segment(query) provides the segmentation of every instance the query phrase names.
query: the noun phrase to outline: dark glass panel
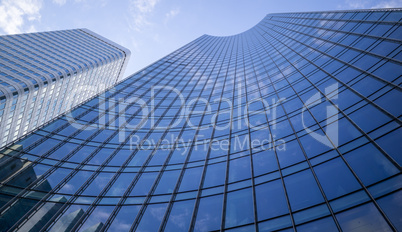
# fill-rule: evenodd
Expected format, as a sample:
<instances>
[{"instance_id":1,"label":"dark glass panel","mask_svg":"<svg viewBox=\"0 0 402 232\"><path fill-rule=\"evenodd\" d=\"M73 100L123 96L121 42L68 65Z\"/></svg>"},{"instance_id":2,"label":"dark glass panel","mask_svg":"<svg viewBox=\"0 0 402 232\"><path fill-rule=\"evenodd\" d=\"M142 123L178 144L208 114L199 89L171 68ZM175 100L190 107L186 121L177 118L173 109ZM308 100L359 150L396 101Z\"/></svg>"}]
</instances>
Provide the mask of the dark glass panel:
<instances>
[{"instance_id":1,"label":"dark glass panel","mask_svg":"<svg viewBox=\"0 0 402 232\"><path fill-rule=\"evenodd\" d=\"M401 153L402 149L402 145L401 141L402 137L402 129L400 128L396 130L376 140L376 141L385 152L389 155L401 166L402 166L402 157Z\"/></svg>"},{"instance_id":2,"label":"dark glass panel","mask_svg":"<svg viewBox=\"0 0 402 232\"><path fill-rule=\"evenodd\" d=\"M250 159L249 155L244 157L239 158L231 160L230 159L229 166L229 182L235 182L241 180L246 179L251 177L251 170Z\"/></svg>"},{"instance_id":3,"label":"dark glass panel","mask_svg":"<svg viewBox=\"0 0 402 232\"><path fill-rule=\"evenodd\" d=\"M382 232L393 231L388 225L384 219L372 203L370 203L346 211L338 214L336 216L341 227L343 231L369 232L373 232L384 231Z\"/></svg>"},{"instance_id":4,"label":"dark glass panel","mask_svg":"<svg viewBox=\"0 0 402 232\"><path fill-rule=\"evenodd\" d=\"M322 219L311 222L298 226L297 227L297 231L300 232L319 232L323 231L330 232L335 232L339 231L337 228L335 223L332 217L327 217Z\"/></svg>"},{"instance_id":5,"label":"dark glass panel","mask_svg":"<svg viewBox=\"0 0 402 232\"><path fill-rule=\"evenodd\" d=\"M200 182L201 177L203 168L201 167L199 167L195 168L187 168L182 179L179 190L180 192L185 191L194 190L198 189Z\"/></svg>"},{"instance_id":6,"label":"dark glass panel","mask_svg":"<svg viewBox=\"0 0 402 232\"><path fill-rule=\"evenodd\" d=\"M388 218L390 219L394 226L398 231L402 231L402 210L401 212L402 204L402 191L400 190L387 196L379 199L377 201L382 209L385 213Z\"/></svg>"},{"instance_id":7,"label":"dark glass panel","mask_svg":"<svg viewBox=\"0 0 402 232\"><path fill-rule=\"evenodd\" d=\"M85 223L82 227L83 231L96 231L103 227L104 223L110 215L114 208L114 206L97 206L94 211L90 214L89 218L85 221Z\"/></svg>"},{"instance_id":8,"label":"dark glass panel","mask_svg":"<svg viewBox=\"0 0 402 232\"><path fill-rule=\"evenodd\" d=\"M160 226L161 223L166 210L167 204L151 204L147 206L147 207L136 230L137 231L157 231Z\"/></svg>"},{"instance_id":9,"label":"dark glass panel","mask_svg":"<svg viewBox=\"0 0 402 232\"><path fill-rule=\"evenodd\" d=\"M197 214L196 219L194 230L195 231L209 231L218 230L220 229L222 212L223 200L223 195L217 195L215 196L208 197L204 198L201 198L200 201Z\"/></svg>"},{"instance_id":10,"label":"dark glass panel","mask_svg":"<svg viewBox=\"0 0 402 232\"><path fill-rule=\"evenodd\" d=\"M129 231L135 218L140 210L140 206L122 206L122 207L116 217L113 221L109 228L110 231Z\"/></svg>"},{"instance_id":11,"label":"dark glass panel","mask_svg":"<svg viewBox=\"0 0 402 232\"><path fill-rule=\"evenodd\" d=\"M366 145L346 154L345 157L346 161L350 164L352 168L365 185L369 185L376 182L388 177L394 174L399 173L395 166L390 163L371 143Z\"/></svg>"},{"instance_id":12,"label":"dark glass panel","mask_svg":"<svg viewBox=\"0 0 402 232\"><path fill-rule=\"evenodd\" d=\"M291 207L293 211L308 207L322 202L324 201L323 197L320 192L316 182L310 170L306 170L286 177L284 179Z\"/></svg>"},{"instance_id":13,"label":"dark glass panel","mask_svg":"<svg viewBox=\"0 0 402 232\"><path fill-rule=\"evenodd\" d=\"M252 193L252 188L248 188L242 190L231 192L227 194L226 210L225 225L226 228L242 225L254 222L254 211Z\"/></svg>"},{"instance_id":14,"label":"dark glass panel","mask_svg":"<svg viewBox=\"0 0 402 232\"><path fill-rule=\"evenodd\" d=\"M286 141L283 146L284 147L280 146L276 149L279 161L281 168L283 168L305 160L305 158L299 144L297 140L294 140L290 141Z\"/></svg>"},{"instance_id":15,"label":"dark glass panel","mask_svg":"<svg viewBox=\"0 0 402 232\"><path fill-rule=\"evenodd\" d=\"M154 182L155 178L157 177L158 173L152 172L150 173L142 173L129 196L134 196L147 195Z\"/></svg>"},{"instance_id":16,"label":"dark glass panel","mask_svg":"<svg viewBox=\"0 0 402 232\"><path fill-rule=\"evenodd\" d=\"M195 200L191 200L187 201L183 201L175 202L171 211L164 231L173 231L171 232L180 231L188 231L190 222L191 222L191 218L193 211Z\"/></svg>"},{"instance_id":17,"label":"dark glass panel","mask_svg":"<svg viewBox=\"0 0 402 232\"><path fill-rule=\"evenodd\" d=\"M109 190L106 195L109 196L122 196L125 192L127 188L137 174L138 173L121 173L120 175Z\"/></svg>"},{"instance_id":18,"label":"dark glass panel","mask_svg":"<svg viewBox=\"0 0 402 232\"><path fill-rule=\"evenodd\" d=\"M254 154L253 157L253 161L254 175L256 176L278 170L277 159L276 161L275 152L272 150L267 150Z\"/></svg>"},{"instance_id":19,"label":"dark glass panel","mask_svg":"<svg viewBox=\"0 0 402 232\"><path fill-rule=\"evenodd\" d=\"M326 195L329 200L346 194L361 188L360 184L357 181L351 172L343 161L339 158L333 160L329 161L315 167L314 166L314 170Z\"/></svg>"},{"instance_id":20,"label":"dark glass panel","mask_svg":"<svg viewBox=\"0 0 402 232\"><path fill-rule=\"evenodd\" d=\"M214 186L223 185L225 181L226 169L226 162L219 162L221 163L212 164L208 165L206 170L203 187L206 188Z\"/></svg>"},{"instance_id":21,"label":"dark glass panel","mask_svg":"<svg viewBox=\"0 0 402 232\"><path fill-rule=\"evenodd\" d=\"M255 187L256 200L257 204L257 210L258 220L263 220L285 214L289 212L285 196L285 194L281 180L276 180Z\"/></svg>"}]
</instances>

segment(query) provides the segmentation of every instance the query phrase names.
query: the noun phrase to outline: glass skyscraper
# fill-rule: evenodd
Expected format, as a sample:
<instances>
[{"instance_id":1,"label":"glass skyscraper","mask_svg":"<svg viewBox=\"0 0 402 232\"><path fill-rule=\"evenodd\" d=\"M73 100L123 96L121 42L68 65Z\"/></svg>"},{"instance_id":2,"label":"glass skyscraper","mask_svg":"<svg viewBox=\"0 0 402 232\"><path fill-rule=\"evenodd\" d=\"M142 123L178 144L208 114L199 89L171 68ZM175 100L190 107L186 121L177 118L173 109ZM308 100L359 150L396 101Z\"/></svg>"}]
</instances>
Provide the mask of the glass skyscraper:
<instances>
[{"instance_id":1,"label":"glass skyscraper","mask_svg":"<svg viewBox=\"0 0 402 232\"><path fill-rule=\"evenodd\" d=\"M0 148L25 134L65 112L116 83L122 77L130 55L129 50L87 29L76 29L70 30L0 36Z\"/></svg>"},{"instance_id":2,"label":"glass skyscraper","mask_svg":"<svg viewBox=\"0 0 402 232\"><path fill-rule=\"evenodd\" d=\"M83 103L73 110L48 123L2 150L0 161L0 227L2 231L259 231L376 231L402 231L402 225L402 122L402 82L401 71L402 11L398 9L269 14L253 28L237 35L222 37L204 35Z\"/></svg>"}]
</instances>

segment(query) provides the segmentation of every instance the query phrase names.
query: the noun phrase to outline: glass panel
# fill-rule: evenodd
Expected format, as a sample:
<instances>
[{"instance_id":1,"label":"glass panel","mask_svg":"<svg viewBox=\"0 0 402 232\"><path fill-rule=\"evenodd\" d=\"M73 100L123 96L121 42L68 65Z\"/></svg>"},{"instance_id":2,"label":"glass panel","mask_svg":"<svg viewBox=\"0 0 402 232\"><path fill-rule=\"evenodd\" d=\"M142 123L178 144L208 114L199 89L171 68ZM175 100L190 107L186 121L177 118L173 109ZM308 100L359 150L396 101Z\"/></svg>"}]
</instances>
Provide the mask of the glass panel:
<instances>
[{"instance_id":1,"label":"glass panel","mask_svg":"<svg viewBox=\"0 0 402 232\"><path fill-rule=\"evenodd\" d=\"M283 149L277 148L277 153L281 168L289 166L299 162L305 160L305 158L297 140L295 140L288 142L287 140Z\"/></svg>"},{"instance_id":2,"label":"glass panel","mask_svg":"<svg viewBox=\"0 0 402 232\"><path fill-rule=\"evenodd\" d=\"M97 196L106 185L107 184L108 184L110 179L112 178L114 174L112 173L100 173L92 182L86 189L82 194L85 195L93 195Z\"/></svg>"},{"instance_id":3,"label":"glass panel","mask_svg":"<svg viewBox=\"0 0 402 232\"><path fill-rule=\"evenodd\" d=\"M357 181L351 172L343 161L339 158L333 160L329 161L315 167L314 168L315 172L326 195L329 200L344 195L362 187L360 185ZM336 175L333 174L336 173Z\"/></svg>"},{"instance_id":4,"label":"glass panel","mask_svg":"<svg viewBox=\"0 0 402 232\"><path fill-rule=\"evenodd\" d=\"M378 203L382 209L398 231L402 231L402 210L401 212L402 206L402 191L399 191L392 194L377 200Z\"/></svg>"},{"instance_id":5,"label":"glass panel","mask_svg":"<svg viewBox=\"0 0 402 232\"><path fill-rule=\"evenodd\" d=\"M194 190L198 189L200 183L200 179L202 174L203 167L199 167L197 168L190 168L186 169L180 187L179 191L181 192L184 191Z\"/></svg>"},{"instance_id":6,"label":"glass panel","mask_svg":"<svg viewBox=\"0 0 402 232\"><path fill-rule=\"evenodd\" d=\"M80 231L98 231L103 227L104 223L110 215L114 207L108 206L98 206L90 215L90 217L88 218Z\"/></svg>"},{"instance_id":7,"label":"glass panel","mask_svg":"<svg viewBox=\"0 0 402 232\"><path fill-rule=\"evenodd\" d=\"M320 141L318 141L309 134L307 134L304 136L300 137L300 141L306 153L307 157L311 158L323 153L324 153L332 148L326 145L329 145L330 143L327 137L324 137L324 134L320 132L316 131L312 133L319 133L321 137L320 136Z\"/></svg>"},{"instance_id":8,"label":"glass panel","mask_svg":"<svg viewBox=\"0 0 402 232\"><path fill-rule=\"evenodd\" d=\"M120 210L116 217L113 221L109 229L111 231L129 231L139 211L141 206L123 206Z\"/></svg>"},{"instance_id":9,"label":"glass panel","mask_svg":"<svg viewBox=\"0 0 402 232\"><path fill-rule=\"evenodd\" d=\"M337 228L335 223L332 217L328 217L322 219L305 224L298 226L297 227L297 231L300 232L319 232L323 231L330 232L335 232L339 231Z\"/></svg>"},{"instance_id":10,"label":"glass panel","mask_svg":"<svg viewBox=\"0 0 402 232\"><path fill-rule=\"evenodd\" d=\"M376 140L376 141L381 147L383 149L400 165L402 166L402 156L400 153L402 150L402 145L401 141L402 137L402 129L400 128L396 130Z\"/></svg>"},{"instance_id":11,"label":"glass panel","mask_svg":"<svg viewBox=\"0 0 402 232\"><path fill-rule=\"evenodd\" d=\"M206 188L214 186L223 185L225 181L226 169L226 162L219 162L221 163L212 164L207 166L203 187Z\"/></svg>"},{"instance_id":12,"label":"glass panel","mask_svg":"<svg viewBox=\"0 0 402 232\"><path fill-rule=\"evenodd\" d=\"M254 155L253 154L253 159L254 175L257 176L267 173L277 170L278 170L278 167L274 151L270 150L271 151L266 151L260 152Z\"/></svg>"},{"instance_id":13,"label":"glass panel","mask_svg":"<svg viewBox=\"0 0 402 232\"><path fill-rule=\"evenodd\" d=\"M107 196L122 196L137 174L138 173L121 173L117 180L115 181L113 185L109 190L106 195Z\"/></svg>"},{"instance_id":14,"label":"glass panel","mask_svg":"<svg viewBox=\"0 0 402 232\"><path fill-rule=\"evenodd\" d=\"M179 170L176 170L172 171L164 171L163 175L162 176L154 193L155 194L163 194L172 193L174 189L178 178L181 171Z\"/></svg>"},{"instance_id":15,"label":"glass panel","mask_svg":"<svg viewBox=\"0 0 402 232\"><path fill-rule=\"evenodd\" d=\"M166 227L165 226L165 231L188 231L193 211L195 200L188 200L190 201L185 201L175 202L169 216Z\"/></svg>"},{"instance_id":16,"label":"glass panel","mask_svg":"<svg viewBox=\"0 0 402 232\"><path fill-rule=\"evenodd\" d=\"M248 188L242 190L231 192L227 194L226 212L225 225L226 228L232 227L249 223L254 222L254 211L252 193L252 188Z\"/></svg>"},{"instance_id":17,"label":"glass panel","mask_svg":"<svg viewBox=\"0 0 402 232\"><path fill-rule=\"evenodd\" d=\"M246 179L251 177L251 171L250 158L251 157L248 156L239 158L231 160L230 159L229 166L229 182L235 182L237 181Z\"/></svg>"},{"instance_id":18,"label":"glass panel","mask_svg":"<svg viewBox=\"0 0 402 232\"><path fill-rule=\"evenodd\" d=\"M59 193L74 194L89 177L91 176L92 172L84 171L80 171L74 175L58 192Z\"/></svg>"},{"instance_id":19,"label":"glass panel","mask_svg":"<svg viewBox=\"0 0 402 232\"><path fill-rule=\"evenodd\" d=\"M231 229L226 230L224 231L237 232L246 232L255 231L255 225L250 225L248 226L244 226Z\"/></svg>"},{"instance_id":20,"label":"glass panel","mask_svg":"<svg viewBox=\"0 0 402 232\"><path fill-rule=\"evenodd\" d=\"M338 214L336 216L341 227L343 231L364 232L376 232L380 231L384 232L388 231L392 231L384 219L372 203L369 203L349 210Z\"/></svg>"},{"instance_id":21,"label":"glass panel","mask_svg":"<svg viewBox=\"0 0 402 232\"><path fill-rule=\"evenodd\" d=\"M158 229L164 216L166 210L167 204L152 204L147 206L146 211L145 211L137 228L136 227L136 231L158 231Z\"/></svg>"},{"instance_id":22,"label":"glass panel","mask_svg":"<svg viewBox=\"0 0 402 232\"><path fill-rule=\"evenodd\" d=\"M284 178L285 184L292 210L293 211L297 210L314 205L320 203L324 201L323 197L320 192L316 182L310 170L306 170L301 172L288 176Z\"/></svg>"},{"instance_id":23,"label":"glass panel","mask_svg":"<svg viewBox=\"0 0 402 232\"><path fill-rule=\"evenodd\" d=\"M369 185L376 182L395 174L399 172L378 150L371 144L366 145L346 154L345 158L355 172L365 185Z\"/></svg>"},{"instance_id":24,"label":"glass panel","mask_svg":"<svg viewBox=\"0 0 402 232\"><path fill-rule=\"evenodd\" d=\"M361 133L345 118L343 118L338 120L338 132L340 133L328 133L327 136L333 141L339 140L338 141L339 146L346 143L351 141L352 140L361 136ZM327 126L323 129L326 130Z\"/></svg>"},{"instance_id":25,"label":"glass panel","mask_svg":"<svg viewBox=\"0 0 402 232\"><path fill-rule=\"evenodd\" d=\"M201 145L197 145L199 146L194 146L194 147L191 152L190 159L189 157L189 162L200 160L204 160L206 157L207 149L204 148L207 146Z\"/></svg>"},{"instance_id":26,"label":"glass panel","mask_svg":"<svg viewBox=\"0 0 402 232\"><path fill-rule=\"evenodd\" d=\"M195 224L194 231L209 231L218 230L220 229L222 212L223 200L223 195L218 195L210 197L202 198L201 197L199 205Z\"/></svg>"},{"instance_id":27,"label":"glass panel","mask_svg":"<svg viewBox=\"0 0 402 232\"><path fill-rule=\"evenodd\" d=\"M150 173L144 173L140 176L131 193L130 192L130 196L134 196L147 195L154 182L155 178L157 177L158 173L152 172Z\"/></svg>"},{"instance_id":28,"label":"glass panel","mask_svg":"<svg viewBox=\"0 0 402 232\"><path fill-rule=\"evenodd\" d=\"M51 232L66 231L71 231L72 228L75 224L78 219L83 215L87 208L87 206L79 205L72 205L56 222L52 227L50 230Z\"/></svg>"},{"instance_id":29,"label":"glass panel","mask_svg":"<svg viewBox=\"0 0 402 232\"><path fill-rule=\"evenodd\" d=\"M289 212L282 183L280 179L275 181L269 182L265 184L259 185L255 187L256 200L257 204L257 210L258 220L263 220L285 214Z\"/></svg>"},{"instance_id":30,"label":"glass panel","mask_svg":"<svg viewBox=\"0 0 402 232\"><path fill-rule=\"evenodd\" d=\"M379 110L370 104L368 104L349 115L349 116L361 129L367 133L380 126L384 124L390 120L390 118Z\"/></svg>"},{"instance_id":31,"label":"glass panel","mask_svg":"<svg viewBox=\"0 0 402 232\"><path fill-rule=\"evenodd\" d=\"M262 222L258 224L259 228L259 231L277 231L280 229L293 226L292 225L292 222L290 216L285 216L281 217ZM292 230L293 232L293 229Z\"/></svg>"}]
</instances>

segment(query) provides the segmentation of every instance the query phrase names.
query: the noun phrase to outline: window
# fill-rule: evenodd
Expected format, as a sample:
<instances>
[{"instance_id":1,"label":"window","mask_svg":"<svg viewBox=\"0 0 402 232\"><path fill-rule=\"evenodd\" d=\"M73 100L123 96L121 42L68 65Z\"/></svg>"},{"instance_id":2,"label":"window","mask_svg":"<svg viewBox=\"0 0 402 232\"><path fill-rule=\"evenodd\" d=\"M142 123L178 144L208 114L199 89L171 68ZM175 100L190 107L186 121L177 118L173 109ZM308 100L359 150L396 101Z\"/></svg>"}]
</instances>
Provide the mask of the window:
<instances>
[{"instance_id":1,"label":"window","mask_svg":"<svg viewBox=\"0 0 402 232\"><path fill-rule=\"evenodd\" d=\"M402 231L402 214L401 210L402 206L402 192L401 190L392 194L377 200L380 206L387 216L392 222L398 231Z\"/></svg>"},{"instance_id":2,"label":"window","mask_svg":"<svg viewBox=\"0 0 402 232\"><path fill-rule=\"evenodd\" d=\"M402 139L402 129L400 128L376 140L377 143L400 165L402 165L402 158L401 154L402 148L401 137Z\"/></svg>"},{"instance_id":3,"label":"window","mask_svg":"<svg viewBox=\"0 0 402 232\"><path fill-rule=\"evenodd\" d=\"M288 176L284 178L285 184L289 199L292 211L301 209L320 203L324 201L323 197L320 192L316 182L310 170L306 170L301 172Z\"/></svg>"},{"instance_id":4,"label":"window","mask_svg":"<svg viewBox=\"0 0 402 232\"><path fill-rule=\"evenodd\" d=\"M219 162L221 163L212 164L208 165L205 175L204 183L203 187L206 188L214 186L223 185L225 181L226 171L226 162Z\"/></svg>"},{"instance_id":5,"label":"window","mask_svg":"<svg viewBox=\"0 0 402 232\"><path fill-rule=\"evenodd\" d=\"M390 162L371 144L366 145L346 154L345 158L355 172L365 185L369 185L375 183L388 177L399 172Z\"/></svg>"},{"instance_id":6,"label":"window","mask_svg":"<svg viewBox=\"0 0 402 232\"><path fill-rule=\"evenodd\" d=\"M180 174L181 171L179 170L173 170L171 171L164 171L163 175L162 176L154 193L155 194L163 194L172 193L176 185L176 183Z\"/></svg>"},{"instance_id":7,"label":"window","mask_svg":"<svg viewBox=\"0 0 402 232\"><path fill-rule=\"evenodd\" d=\"M297 231L300 232L319 232L323 231L330 232L335 232L339 231L337 228L335 223L332 217L328 217L318 220L305 224L298 226L297 227Z\"/></svg>"},{"instance_id":8,"label":"window","mask_svg":"<svg viewBox=\"0 0 402 232\"><path fill-rule=\"evenodd\" d=\"M188 231L193 211L195 200L189 200L187 201L182 201L176 202L174 203L171 211L166 226L164 230L167 231Z\"/></svg>"},{"instance_id":9,"label":"window","mask_svg":"<svg viewBox=\"0 0 402 232\"><path fill-rule=\"evenodd\" d=\"M109 230L112 231L130 231L131 226L134 221L135 218L140 210L141 206L135 205L133 206L122 206L119 212L114 220L110 226Z\"/></svg>"},{"instance_id":10,"label":"window","mask_svg":"<svg viewBox=\"0 0 402 232\"><path fill-rule=\"evenodd\" d=\"M113 210L114 207L110 206L97 206L93 212L85 222L85 223L82 227L83 231L87 230L91 231L95 230L96 231L97 229L102 227L104 222L105 222L110 215Z\"/></svg>"},{"instance_id":11,"label":"window","mask_svg":"<svg viewBox=\"0 0 402 232\"><path fill-rule=\"evenodd\" d=\"M254 211L252 193L252 188L248 188L242 190L231 192L227 194L226 210L225 227L228 228L232 227L246 224L254 222Z\"/></svg>"},{"instance_id":12,"label":"window","mask_svg":"<svg viewBox=\"0 0 402 232\"><path fill-rule=\"evenodd\" d=\"M254 176L258 176L267 173L277 170L278 170L278 166L274 151L272 150L267 150L255 154L253 157Z\"/></svg>"},{"instance_id":13,"label":"window","mask_svg":"<svg viewBox=\"0 0 402 232\"><path fill-rule=\"evenodd\" d=\"M186 169L182 180L181 183L179 191L181 192L184 191L197 190L199 187L201 177L202 173L203 167L198 167L196 168L190 168Z\"/></svg>"},{"instance_id":14,"label":"window","mask_svg":"<svg viewBox=\"0 0 402 232\"><path fill-rule=\"evenodd\" d=\"M278 216L289 213L289 210L287 204L283 187L281 180L276 180L263 184L259 185L255 187L256 200L257 204L257 213L259 221Z\"/></svg>"},{"instance_id":15,"label":"window","mask_svg":"<svg viewBox=\"0 0 402 232\"><path fill-rule=\"evenodd\" d=\"M142 173L129 196L134 196L147 195L151 188L156 177L157 177L158 173L152 172L148 173ZM127 184L129 183L125 183L125 187L126 189L128 185Z\"/></svg>"},{"instance_id":16,"label":"window","mask_svg":"<svg viewBox=\"0 0 402 232\"><path fill-rule=\"evenodd\" d=\"M277 153L279 161L281 168L289 166L302 161L306 159L305 158L297 140L293 140L291 141L287 141L284 145L283 149L277 148Z\"/></svg>"},{"instance_id":17,"label":"window","mask_svg":"<svg viewBox=\"0 0 402 232\"><path fill-rule=\"evenodd\" d=\"M381 231L383 232L392 231L384 219L372 203L369 203L349 210L338 214L336 216L341 227L343 231L364 232L374 232Z\"/></svg>"},{"instance_id":18,"label":"window","mask_svg":"<svg viewBox=\"0 0 402 232\"><path fill-rule=\"evenodd\" d=\"M340 158L336 158L336 159L329 161L315 167L314 166L314 171L315 171L318 179L326 195L329 200L344 195L362 187L360 185L357 181L353 175L344 162Z\"/></svg>"},{"instance_id":19,"label":"window","mask_svg":"<svg viewBox=\"0 0 402 232\"><path fill-rule=\"evenodd\" d=\"M247 156L235 159L229 161L229 182L235 182L237 181L246 179L251 177L251 172L250 157L248 156Z\"/></svg>"},{"instance_id":20,"label":"window","mask_svg":"<svg viewBox=\"0 0 402 232\"><path fill-rule=\"evenodd\" d=\"M147 207L136 230L137 231L158 231L159 228L162 220L164 216L166 210L167 204L151 204L147 206Z\"/></svg>"},{"instance_id":21,"label":"window","mask_svg":"<svg viewBox=\"0 0 402 232\"><path fill-rule=\"evenodd\" d=\"M109 181L113 176L115 174L111 173L99 173L99 175L95 177L95 178L92 182L85 190L82 194L84 195L88 195L97 196L102 190L109 182Z\"/></svg>"},{"instance_id":22,"label":"window","mask_svg":"<svg viewBox=\"0 0 402 232\"><path fill-rule=\"evenodd\" d=\"M223 195L217 195L215 196L208 197L204 198L201 198L200 201L197 214L194 230L195 231L207 231L220 230L222 212L223 200Z\"/></svg>"},{"instance_id":23,"label":"window","mask_svg":"<svg viewBox=\"0 0 402 232\"><path fill-rule=\"evenodd\" d=\"M372 130L384 124L389 121L390 121L390 118L378 109L371 105L372 104L367 104L367 105L350 114L349 115L349 116L361 129L367 133Z\"/></svg>"},{"instance_id":24,"label":"window","mask_svg":"<svg viewBox=\"0 0 402 232\"><path fill-rule=\"evenodd\" d=\"M326 152L332 148L326 145L330 144L330 143L328 139L320 130L312 132L317 133L321 135L320 140L322 141L318 141L309 134L307 134L299 138L302 145L306 154L309 158L314 157L320 154L322 154ZM324 146L323 141L325 141L325 145Z\"/></svg>"}]
</instances>

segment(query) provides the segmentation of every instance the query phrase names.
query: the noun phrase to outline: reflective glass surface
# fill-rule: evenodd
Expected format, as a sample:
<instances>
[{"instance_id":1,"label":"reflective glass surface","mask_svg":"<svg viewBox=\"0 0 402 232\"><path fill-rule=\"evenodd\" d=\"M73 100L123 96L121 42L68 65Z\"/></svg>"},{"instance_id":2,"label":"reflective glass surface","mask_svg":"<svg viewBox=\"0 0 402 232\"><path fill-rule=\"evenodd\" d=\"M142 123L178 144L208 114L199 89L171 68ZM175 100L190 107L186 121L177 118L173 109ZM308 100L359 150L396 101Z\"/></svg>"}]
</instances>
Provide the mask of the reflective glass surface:
<instances>
[{"instance_id":1,"label":"reflective glass surface","mask_svg":"<svg viewBox=\"0 0 402 232\"><path fill-rule=\"evenodd\" d=\"M402 140L402 93L401 62L402 40L401 25L402 11L398 9L270 14L252 28L237 35L222 37L204 35L136 73L74 109L3 149L0 156L0 230L23 231L31 230L70 231L340 231L401 231Z\"/></svg>"}]
</instances>

